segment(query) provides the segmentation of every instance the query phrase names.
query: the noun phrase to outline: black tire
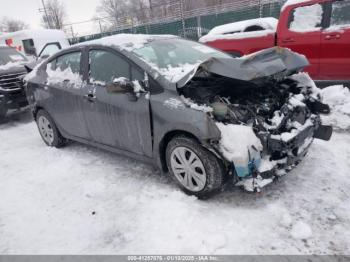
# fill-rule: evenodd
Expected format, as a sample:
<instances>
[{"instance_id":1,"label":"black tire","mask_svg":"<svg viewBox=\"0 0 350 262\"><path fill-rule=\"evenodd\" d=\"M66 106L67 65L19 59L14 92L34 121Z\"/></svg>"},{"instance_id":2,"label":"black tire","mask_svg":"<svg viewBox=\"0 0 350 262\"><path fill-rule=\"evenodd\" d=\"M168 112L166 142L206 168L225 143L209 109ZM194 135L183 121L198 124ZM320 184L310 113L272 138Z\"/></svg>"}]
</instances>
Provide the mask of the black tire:
<instances>
[{"instance_id":1,"label":"black tire","mask_svg":"<svg viewBox=\"0 0 350 262\"><path fill-rule=\"evenodd\" d=\"M198 143L195 139L189 138L185 136L175 136L168 144L166 150L166 156L167 166L170 174L173 179L186 194L190 195L194 195L202 199L208 198L221 189L223 185L225 177L225 170L222 161L219 159L211 152ZM175 149L181 147L189 149L195 153L201 161L204 167L206 175L205 185L203 189L199 191L192 191L185 187L178 179L172 170L171 161L172 154Z\"/></svg>"},{"instance_id":2,"label":"black tire","mask_svg":"<svg viewBox=\"0 0 350 262\"><path fill-rule=\"evenodd\" d=\"M38 111L36 115L36 122L41 136L46 145L52 147L60 148L66 145L67 140L61 135L54 121L51 117L46 111L41 109L41 110ZM53 139L51 142L47 141L41 131L39 125L39 118L40 120L42 116L43 117L48 120L48 121L53 132Z\"/></svg>"},{"instance_id":3,"label":"black tire","mask_svg":"<svg viewBox=\"0 0 350 262\"><path fill-rule=\"evenodd\" d=\"M0 107L0 119L2 119L6 117L7 110L8 109L4 107Z\"/></svg>"}]
</instances>

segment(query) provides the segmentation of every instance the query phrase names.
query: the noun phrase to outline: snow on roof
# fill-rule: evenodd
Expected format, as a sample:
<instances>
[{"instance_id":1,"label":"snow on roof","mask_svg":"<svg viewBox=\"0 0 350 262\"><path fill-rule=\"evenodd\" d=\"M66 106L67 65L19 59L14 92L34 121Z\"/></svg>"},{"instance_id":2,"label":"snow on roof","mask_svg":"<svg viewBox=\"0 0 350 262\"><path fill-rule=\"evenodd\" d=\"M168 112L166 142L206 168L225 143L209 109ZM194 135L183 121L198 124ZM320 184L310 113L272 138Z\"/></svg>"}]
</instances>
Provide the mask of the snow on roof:
<instances>
[{"instance_id":1,"label":"snow on roof","mask_svg":"<svg viewBox=\"0 0 350 262\"><path fill-rule=\"evenodd\" d=\"M278 20L272 17L268 17L266 18L260 18L241 21L223 25L215 27L207 34L211 35L228 34L236 32L242 32L248 27L256 25L260 26L266 29L275 30L276 30L278 22Z\"/></svg>"},{"instance_id":2,"label":"snow on roof","mask_svg":"<svg viewBox=\"0 0 350 262\"><path fill-rule=\"evenodd\" d=\"M277 31L271 30L261 30L263 31L244 32L237 33L233 34L211 35L207 35L200 38L199 42L203 43L212 42L218 40L224 40L243 39L249 38L262 37L267 36L271 34L273 34Z\"/></svg>"},{"instance_id":3,"label":"snow on roof","mask_svg":"<svg viewBox=\"0 0 350 262\"><path fill-rule=\"evenodd\" d=\"M272 17L265 18L261 18L246 20L238 22L227 24L215 27L205 36L200 39L200 42L204 42L214 41L220 39L238 39L264 36L268 34L276 32L277 24L278 24L278 20ZM253 26L260 26L266 30L256 31L244 32L247 28Z\"/></svg>"},{"instance_id":4,"label":"snow on roof","mask_svg":"<svg viewBox=\"0 0 350 262\"><path fill-rule=\"evenodd\" d=\"M50 29L34 29L32 30L23 30L9 33L5 33L0 35L0 38L10 38L18 36L29 36L32 38L37 38L35 39L44 38L51 38L60 36L60 38L66 38L66 37L64 32L60 30Z\"/></svg>"},{"instance_id":5,"label":"snow on roof","mask_svg":"<svg viewBox=\"0 0 350 262\"><path fill-rule=\"evenodd\" d=\"M293 5L297 4L302 3L310 2L312 0L287 0L287 2L282 6L281 11L281 12L286 8Z\"/></svg>"},{"instance_id":6,"label":"snow on roof","mask_svg":"<svg viewBox=\"0 0 350 262\"><path fill-rule=\"evenodd\" d=\"M176 36L170 35L156 35L134 34L118 34L116 35L110 36L99 39L89 41L77 44L78 45L88 45L95 44L109 46L115 46L121 49L127 50L128 51L132 51L132 50L141 48L146 44L151 41L158 39L162 39L177 38Z\"/></svg>"}]
</instances>

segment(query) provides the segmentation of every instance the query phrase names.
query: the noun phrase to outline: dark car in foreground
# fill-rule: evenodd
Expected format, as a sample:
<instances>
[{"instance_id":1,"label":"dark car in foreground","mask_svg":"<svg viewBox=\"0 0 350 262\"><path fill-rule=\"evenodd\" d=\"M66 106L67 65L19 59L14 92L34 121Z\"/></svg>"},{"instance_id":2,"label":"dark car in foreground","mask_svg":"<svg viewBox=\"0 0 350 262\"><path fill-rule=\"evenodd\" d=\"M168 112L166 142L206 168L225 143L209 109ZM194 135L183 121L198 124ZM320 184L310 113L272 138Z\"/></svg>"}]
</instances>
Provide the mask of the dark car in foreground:
<instances>
[{"instance_id":1,"label":"dark car in foreground","mask_svg":"<svg viewBox=\"0 0 350 262\"><path fill-rule=\"evenodd\" d=\"M24 90L23 85L23 79L27 72L24 65L28 63L27 58L13 48L5 46L0 46L0 118L4 117L9 110L17 110L28 106L28 104Z\"/></svg>"},{"instance_id":2,"label":"dark car in foreground","mask_svg":"<svg viewBox=\"0 0 350 262\"><path fill-rule=\"evenodd\" d=\"M282 48L273 48L242 58L235 58L204 45L172 36L118 35L81 44L62 51L40 64L26 77L28 98L42 138L48 146L61 147L70 139L102 148L151 163L159 167L164 173L168 172L185 192L200 197L205 197L221 188L226 181L232 181L250 191L258 191L277 177L282 176L298 164L305 155L314 138L330 139L333 128L321 125L319 113L329 113L329 106L322 104L319 90L306 73L299 73L308 63L305 57Z\"/></svg>"}]
</instances>

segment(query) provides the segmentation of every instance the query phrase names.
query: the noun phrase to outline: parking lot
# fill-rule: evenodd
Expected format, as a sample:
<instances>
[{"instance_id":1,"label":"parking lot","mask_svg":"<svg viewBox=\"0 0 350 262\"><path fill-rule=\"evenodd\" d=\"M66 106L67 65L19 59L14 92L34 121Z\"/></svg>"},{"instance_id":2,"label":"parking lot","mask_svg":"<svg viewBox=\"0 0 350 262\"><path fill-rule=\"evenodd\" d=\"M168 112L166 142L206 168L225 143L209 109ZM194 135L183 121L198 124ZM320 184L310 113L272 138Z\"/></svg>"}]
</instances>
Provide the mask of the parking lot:
<instances>
[{"instance_id":1,"label":"parking lot","mask_svg":"<svg viewBox=\"0 0 350 262\"><path fill-rule=\"evenodd\" d=\"M346 131L337 131L330 142L315 141L308 155L301 165L275 184L268 186L261 195L249 194L229 185L223 192L208 200L202 201L184 194L166 177L162 177L154 168L126 158L76 143L59 150L46 147L40 137L36 127L29 114L13 116L0 126L1 171L0 176L0 252L8 254L121 254L134 253L208 254L346 254L350 247L350 200L349 196L350 180L349 176L350 164L350 134Z\"/></svg>"}]
</instances>

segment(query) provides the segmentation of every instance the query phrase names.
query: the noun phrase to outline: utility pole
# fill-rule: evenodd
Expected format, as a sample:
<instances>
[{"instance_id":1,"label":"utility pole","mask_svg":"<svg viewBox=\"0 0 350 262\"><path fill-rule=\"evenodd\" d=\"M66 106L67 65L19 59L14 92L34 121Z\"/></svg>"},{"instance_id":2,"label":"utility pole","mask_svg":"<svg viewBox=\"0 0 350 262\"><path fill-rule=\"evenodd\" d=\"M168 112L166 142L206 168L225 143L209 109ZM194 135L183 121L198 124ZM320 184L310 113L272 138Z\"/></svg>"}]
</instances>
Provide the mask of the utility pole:
<instances>
[{"instance_id":1,"label":"utility pole","mask_svg":"<svg viewBox=\"0 0 350 262\"><path fill-rule=\"evenodd\" d=\"M51 25L48 14L45 4L44 0L42 0L43 10L45 14L46 19L49 29L51 29Z\"/></svg>"},{"instance_id":2,"label":"utility pole","mask_svg":"<svg viewBox=\"0 0 350 262\"><path fill-rule=\"evenodd\" d=\"M101 20L100 19L98 20L100 31L100 33L103 33L102 24L101 25Z\"/></svg>"},{"instance_id":3,"label":"utility pole","mask_svg":"<svg viewBox=\"0 0 350 262\"><path fill-rule=\"evenodd\" d=\"M259 17L262 18L263 14L263 5L262 0L259 0Z\"/></svg>"},{"instance_id":4,"label":"utility pole","mask_svg":"<svg viewBox=\"0 0 350 262\"><path fill-rule=\"evenodd\" d=\"M183 37L186 38L186 28L185 24L184 11L184 3L183 1L185 0L180 0L180 5L181 19L182 23Z\"/></svg>"}]
</instances>

